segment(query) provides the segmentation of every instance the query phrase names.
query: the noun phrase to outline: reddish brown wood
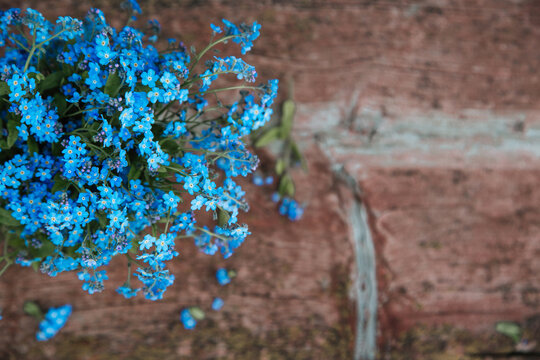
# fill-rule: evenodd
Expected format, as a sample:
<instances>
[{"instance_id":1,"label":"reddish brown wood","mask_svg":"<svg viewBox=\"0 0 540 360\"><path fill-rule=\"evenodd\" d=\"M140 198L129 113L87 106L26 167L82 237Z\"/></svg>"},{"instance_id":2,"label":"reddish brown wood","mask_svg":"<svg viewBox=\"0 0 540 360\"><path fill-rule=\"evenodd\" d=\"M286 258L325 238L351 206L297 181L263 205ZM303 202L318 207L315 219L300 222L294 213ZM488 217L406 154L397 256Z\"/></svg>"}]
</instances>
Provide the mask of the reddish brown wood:
<instances>
[{"instance_id":1,"label":"reddish brown wood","mask_svg":"<svg viewBox=\"0 0 540 360\"><path fill-rule=\"evenodd\" d=\"M175 329L180 308L194 303L208 304L217 293L226 300L226 310L211 317L224 334L239 334L230 329L243 328L256 335L250 341L261 348L282 349L292 359L296 349L322 349L334 328L348 323L342 313L351 303L341 301L337 291L353 269L348 214L346 189L332 173L332 162L344 163L362 190L377 251L382 346L416 323L442 324L488 331L496 320L519 319L538 313L539 214L537 129L539 125L540 9L536 1L455 0L261 1L178 1L156 0L141 3L147 14L160 20L165 36L176 36L201 48L210 32L208 24L225 17L235 21L261 21L263 34L246 60L257 66L261 78L295 79L295 100L300 104L295 133L309 153L310 173L299 180L300 198L310 203L304 220L293 225L277 215L267 196L250 187L252 211L242 219L251 226L253 236L233 258L224 262L195 253L191 244L181 245L182 259L172 268L178 279L163 302L125 301L111 291L92 296L84 296L72 274L50 280L29 270L10 270L0 282L0 303L6 319L0 322L0 347L25 351L34 346L30 341L35 323L21 314L21 305L25 299L38 299L44 306L72 302L76 312L58 339L99 335L108 336L99 348L123 353L135 351L138 344L159 344L175 356L192 354L198 336ZM110 1L34 0L16 4L21 7L31 6L51 17L61 15L82 16L90 6L103 8L112 23L119 27L123 20ZM218 265L231 264L240 274L230 287L218 288L211 274ZM272 332L297 327L306 335L301 346L278 343ZM222 336L208 357L236 354ZM121 284L124 263L114 262L110 283ZM268 350L259 350L250 358L269 358ZM170 336L179 346L170 348L163 339ZM2 9L15 5L10 1L0 1ZM51 355L62 350L53 343ZM307 334L309 329L317 329L320 335ZM263 337L271 343L257 343ZM282 98L288 96L283 85ZM352 352L346 347L344 358Z\"/></svg>"}]
</instances>

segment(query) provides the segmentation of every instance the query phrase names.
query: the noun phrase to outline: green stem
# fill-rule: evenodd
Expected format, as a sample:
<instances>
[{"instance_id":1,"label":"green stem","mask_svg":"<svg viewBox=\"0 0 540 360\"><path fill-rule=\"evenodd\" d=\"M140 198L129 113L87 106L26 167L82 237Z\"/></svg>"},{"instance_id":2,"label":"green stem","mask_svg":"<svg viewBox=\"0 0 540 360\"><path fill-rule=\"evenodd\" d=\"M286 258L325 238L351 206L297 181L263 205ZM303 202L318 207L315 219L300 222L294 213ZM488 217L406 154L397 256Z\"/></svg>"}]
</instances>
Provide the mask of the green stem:
<instances>
[{"instance_id":1,"label":"green stem","mask_svg":"<svg viewBox=\"0 0 540 360\"><path fill-rule=\"evenodd\" d=\"M132 261L129 256L127 256L128 262L128 272L127 281L127 286L130 287L131 273L131 267Z\"/></svg>"},{"instance_id":2,"label":"green stem","mask_svg":"<svg viewBox=\"0 0 540 360\"><path fill-rule=\"evenodd\" d=\"M206 75L201 75L197 77L201 79L203 78L210 77L215 75L217 76L223 74L238 74L238 71L221 71L213 73Z\"/></svg>"},{"instance_id":3,"label":"green stem","mask_svg":"<svg viewBox=\"0 0 540 360\"><path fill-rule=\"evenodd\" d=\"M169 210L167 217L167 222L166 224L164 233L166 234L168 230L170 221L170 212Z\"/></svg>"},{"instance_id":4,"label":"green stem","mask_svg":"<svg viewBox=\"0 0 540 360\"><path fill-rule=\"evenodd\" d=\"M228 41L229 40L239 35L229 35L209 44L202 52L198 54L194 63L190 68L189 71L190 74L193 69L198 63L201 58L213 47L218 44L222 42Z\"/></svg>"},{"instance_id":5,"label":"green stem","mask_svg":"<svg viewBox=\"0 0 540 360\"><path fill-rule=\"evenodd\" d=\"M30 52L30 49L29 49L16 39L10 35L9 34L9 39L16 43L18 46L25 50L25 51Z\"/></svg>"},{"instance_id":6,"label":"green stem","mask_svg":"<svg viewBox=\"0 0 540 360\"><path fill-rule=\"evenodd\" d=\"M51 37L37 44L36 45L35 39L36 41L36 32L34 27L32 46L30 50L29 55L27 59L24 67L23 72L26 72L30 64L30 62L36 50L39 48L44 44L54 39L59 36L68 29L64 29L59 32Z\"/></svg>"},{"instance_id":7,"label":"green stem","mask_svg":"<svg viewBox=\"0 0 540 360\"><path fill-rule=\"evenodd\" d=\"M103 109L100 107L96 107L98 108L93 108L81 110L77 112L70 114L68 114L64 117L71 117L79 114L84 113L89 111Z\"/></svg>"},{"instance_id":8,"label":"green stem","mask_svg":"<svg viewBox=\"0 0 540 360\"><path fill-rule=\"evenodd\" d=\"M7 262L7 253L8 243L8 239L5 239L4 242L2 257L6 259Z\"/></svg>"},{"instance_id":9,"label":"green stem","mask_svg":"<svg viewBox=\"0 0 540 360\"><path fill-rule=\"evenodd\" d=\"M210 235L214 237L216 237L225 241L229 240L228 239L215 233L205 229L201 227L194 227L197 229Z\"/></svg>"},{"instance_id":10,"label":"green stem","mask_svg":"<svg viewBox=\"0 0 540 360\"><path fill-rule=\"evenodd\" d=\"M161 109L158 112L155 116L155 118L157 118L173 104L175 102L171 102L169 103Z\"/></svg>"},{"instance_id":11,"label":"green stem","mask_svg":"<svg viewBox=\"0 0 540 360\"><path fill-rule=\"evenodd\" d=\"M26 72L29 66L30 62L31 59L36 49L35 45L33 45L31 49L28 57L25 64L23 71L23 73L27 73Z\"/></svg>"},{"instance_id":12,"label":"green stem","mask_svg":"<svg viewBox=\"0 0 540 360\"><path fill-rule=\"evenodd\" d=\"M147 266L140 263L136 260L132 258L129 254L130 253L126 253L126 255L128 259L129 262L134 263L138 266L142 268L144 268Z\"/></svg>"},{"instance_id":13,"label":"green stem","mask_svg":"<svg viewBox=\"0 0 540 360\"><path fill-rule=\"evenodd\" d=\"M260 87L250 86L232 86L234 87L223 88L210 90L200 93L200 95L202 95L214 93L231 90L242 89L246 89L261 90Z\"/></svg>"},{"instance_id":14,"label":"green stem","mask_svg":"<svg viewBox=\"0 0 540 360\"><path fill-rule=\"evenodd\" d=\"M64 29L62 30L56 34L45 40L39 43L38 43L36 47L39 47L45 43L50 41L56 38L62 34L64 32L68 30L66 29Z\"/></svg>"},{"instance_id":15,"label":"green stem","mask_svg":"<svg viewBox=\"0 0 540 360\"><path fill-rule=\"evenodd\" d=\"M12 263L9 260L5 265L0 271L0 276L2 276L2 275Z\"/></svg>"}]
</instances>

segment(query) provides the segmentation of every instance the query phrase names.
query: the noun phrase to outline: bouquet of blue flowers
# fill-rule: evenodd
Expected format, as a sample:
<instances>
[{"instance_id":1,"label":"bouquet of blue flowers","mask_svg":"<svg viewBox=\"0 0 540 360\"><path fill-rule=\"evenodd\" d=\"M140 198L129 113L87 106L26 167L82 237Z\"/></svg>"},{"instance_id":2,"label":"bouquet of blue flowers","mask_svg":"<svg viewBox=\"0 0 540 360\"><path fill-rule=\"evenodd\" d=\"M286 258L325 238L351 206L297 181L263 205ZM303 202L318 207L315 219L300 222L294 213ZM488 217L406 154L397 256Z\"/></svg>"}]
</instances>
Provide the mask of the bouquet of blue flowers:
<instances>
[{"instance_id":1,"label":"bouquet of blue flowers","mask_svg":"<svg viewBox=\"0 0 540 360\"><path fill-rule=\"evenodd\" d=\"M54 23L47 21L38 11L11 9L0 13L0 44L4 49L0 62L0 218L3 245L1 273L12 263L33 267L50 276L67 271L77 271L85 290L91 293L102 291L107 276L104 268L115 255L127 257L128 279L117 291L129 298L141 291L147 299L159 300L175 278L166 268L166 262L178 256L176 240L193 237L196 246L206 254L220 253L228 258L249 234L247 226L238 222L239 210L248 210L243 191L233 178L251 174L257 166L258 158L249 152L244 138L269 121L278 86L277 79L258 86L252 85L257 75L255 68L237 57L207 56L216 44L235 42L245 55L259 35L260 24L236 25L224 19L222 26L212 25L213 38L207 47L198 53L171 38L161 51L154 47L160 29L157 21L151 21L146 33L130 26L140 9L134 0L123 3L130 13L128 24L119 30L110 27L100 9L91 9L83 21L63 16ZM215 88L214 81L224 74L233 74L243 84L226 88ZM238 102L224 104L219 97L220 91L239 90ZM196 214L201 211L213 214L214 226L198 225Z\"/></svg>"}]
</instances>

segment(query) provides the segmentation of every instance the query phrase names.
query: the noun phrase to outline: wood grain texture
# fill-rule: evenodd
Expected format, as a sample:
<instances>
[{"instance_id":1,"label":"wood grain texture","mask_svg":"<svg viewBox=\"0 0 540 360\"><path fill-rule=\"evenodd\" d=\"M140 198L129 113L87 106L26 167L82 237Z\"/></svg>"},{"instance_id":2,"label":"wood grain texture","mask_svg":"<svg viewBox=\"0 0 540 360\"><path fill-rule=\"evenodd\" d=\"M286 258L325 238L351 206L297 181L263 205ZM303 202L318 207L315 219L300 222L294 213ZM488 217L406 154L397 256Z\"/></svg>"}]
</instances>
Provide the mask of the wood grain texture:
<instances>
[{"instance_id":1,"label":"wood grain texture","mask_svg":"<svg viewBox=\"0 0 540 360\"><path fill-rule=\"evenodd\" d=\"M409 0L247 1L150 0L140 2L147 16L160 20L165 37L175 37L201 48L210 33L209 23L225 18L235 21L261 21L262 35L246 61L258 68L260 81L273 77L294 80L298 114L294 132L308 153L310 173L299 177L300 198L310 203L304 220L293 225L278 216L266 193L257 195L257 189L250 188L252 211L242 219L251 226L253 236L233 258L225 262L196 254L190 244L182 244L182 257L172 268L178 280L162 302L125 301L110 291L90 297L83 294L72 274L52 279L24 270L12 270L0 282L0 303L6 319L0 322L0 348L41 358L61 358L66 341L74 341L80 348L99 347L87 353L97 358L104 353L152 358L141 349L164 349L160 359L196 356L200 358L349 358L353 348L336 340L353 330L348 296L338 293L352 277L353 259L345 191L333 174L334 164L341 163L362 189L377 253L380 313L379 341L384 353L403 332L416 324L447 324L487 332L498 319L522 320L539 312L538 273L535 262L539 249L538 161L540 154L540 75L540 4L534 0ZM20 313L24 299L38 299L44 306L72 302L76 311L56 343L38 346L31 341L33 322ZM83 16L89 7L101 7L114 26L120 26L124 19L115 7L121 1L27 0L16 3L0 0L0 8L31 6L51 18L60 15ZM213 316L198 335L177 329L178 312L184 305L209 304L213 295L223 296L227 309ZM212 279L213 270L223 263L239 270L239 276L231 286L220 289ZM111 283L121 284L124 264L120 261L113 263ZM242 347L229 339L240 334L257 349ZM343 353L327 352L329 347L345 349ZM210 331L216 343L203 336ZM281 99L289 95L283 85Z\"/></svg>"}]
</instances>

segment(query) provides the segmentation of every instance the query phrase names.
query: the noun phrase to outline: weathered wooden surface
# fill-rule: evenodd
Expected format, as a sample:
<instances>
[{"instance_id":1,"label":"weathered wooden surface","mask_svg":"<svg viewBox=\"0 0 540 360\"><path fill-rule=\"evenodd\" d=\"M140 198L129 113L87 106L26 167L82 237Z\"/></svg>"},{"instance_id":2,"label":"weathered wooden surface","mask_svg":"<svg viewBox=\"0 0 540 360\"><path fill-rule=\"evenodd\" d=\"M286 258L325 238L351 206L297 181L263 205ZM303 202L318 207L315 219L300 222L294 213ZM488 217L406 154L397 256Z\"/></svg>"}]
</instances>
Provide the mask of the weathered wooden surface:
<instances>
[{"instance_id":1,"label":"weathered wooden surface","mask_svg":"<svg viewBox=\"0 0 540 360\"><path fill-rule=\"evenodd\" d=\"M352 330L349 299L342 293L354 270L349 215L351 194L334 171L339 163L360 188L377 254L381 353L389 356L399 334L417 323L450 325L488 333L496 320L510 319L520 321L539 312L540 280L536 258L540 250L539 225L540 105L537 99L540 89L540 4L536 1L461 0L381 1L179 1L155 0L141 3L147 15L159 19L166 34L203 47L200 35L211 35L207 24L225 17L235 21L261 21L263 34L246 60L257 66L261 78L295 79L295 98L299 105L295 134L307 150L311 171L302 181L300 198L309 202L305 220L293 225L276 215L266 195L252 195L252 212L243 219L252 225L253 236L228 263L239 270L240 277L228 288L217 288L211 277L217 263L196 253L186 244L182 260L173 268L179 280L162 303L125 302L110 291L93 297L81 295L78 282L67 276L50 280L27 271L12 271L0 283L0 306L5 307L5 319L0 323L1 341L18 351L35 347L30 340L32 321L21 316L20 305L24 299L38 299L47 306L71 301L77 311L56 342L71 337L109 335L110 341L91 340L116 353L134 352L138 348L130 339L148 338L147 348L157 344L170 356L199 354L199 358L226 356L240 358L317 358L315 350L343 347L344 353L321 353L320 358L350 357L352 347L336 341ZM214 318L219 340L204 354L196 351L211 340L175 328L180 307L194 303L209 303L214 294L224 295L228 307ZM51 17L66 14L82 16L89 6L102 7L116 26L123 23L113 6L120 1L0 1L1 8L32 6ZM40 350L46 354L60 354L62 347L53 342ZM229 341L236 335L254 345L257 350ZM121 283L121 263L112 276ZM179 343L171 349L168 344L163 337ZM294 339L279 343L280 336ZM289 335L300 330L305 336Z\"/></svg>"}]
</instances>

